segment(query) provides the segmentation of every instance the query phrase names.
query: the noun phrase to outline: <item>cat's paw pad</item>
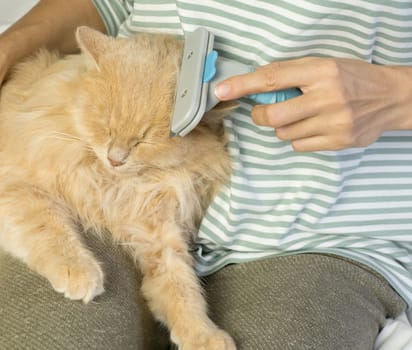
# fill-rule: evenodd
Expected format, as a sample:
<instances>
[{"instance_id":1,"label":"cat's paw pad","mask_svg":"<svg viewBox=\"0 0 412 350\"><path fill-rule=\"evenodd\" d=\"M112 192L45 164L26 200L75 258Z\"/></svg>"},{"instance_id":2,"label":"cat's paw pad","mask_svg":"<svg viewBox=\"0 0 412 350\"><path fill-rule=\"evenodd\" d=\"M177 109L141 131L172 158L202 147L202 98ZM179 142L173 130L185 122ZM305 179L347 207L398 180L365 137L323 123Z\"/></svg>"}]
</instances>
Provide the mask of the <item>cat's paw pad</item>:
<instances>
[{"instance_id":1,"label":"cat's paw pad","mask_svg":"<svg viewBox=\"0 0 412 350\"><path fill-rule=\"evenodd\" d=\"M66 262L54 265L54 268L50 269L46 276L56 291L62 293L67 298L74 300L81 300L85 303L90 302L95 297L105 292L103 283L104 279L103 272L98 262L94 259L89 257L85 258Z\"/></svg>"},{"instance_id":2,"label":"cat's paw pad","mask_svg":"<svg viewBox=\"0 0 412 350\"><path fill-rule=\"evenodd\" d=\"M236 350L236 346L233 340L229 334L222 330L217 329L210 332L193 337L189 341L185 342L181 348L183 350Z\"/></svg>"}]
</instances>

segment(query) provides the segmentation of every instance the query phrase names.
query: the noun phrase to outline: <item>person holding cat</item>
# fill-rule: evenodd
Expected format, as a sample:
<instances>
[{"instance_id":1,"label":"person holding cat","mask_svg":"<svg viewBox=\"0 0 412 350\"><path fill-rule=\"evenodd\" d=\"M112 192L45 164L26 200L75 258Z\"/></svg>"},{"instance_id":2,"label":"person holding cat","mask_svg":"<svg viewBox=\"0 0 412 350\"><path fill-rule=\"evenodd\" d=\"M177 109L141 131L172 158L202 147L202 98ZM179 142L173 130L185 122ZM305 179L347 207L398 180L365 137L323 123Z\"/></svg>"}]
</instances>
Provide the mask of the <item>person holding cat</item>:
<instances>
[{"instance_id":1,"label":"person holding cat","mask_svg":"<svg viewBox=\"0 0 412 350\"><path fill-rule=\"evenodd\" d=\"M74 31L80 25L87 25L113 36L128 36L141 32L162 32L180 35L202 25L216 34L215 47L221 55L258 67L255 72L231 78L217 86L216 93L221 100L239 99L240 106L226 120L233 174L230 180L216 196L201 224L194 254L198 274L203 277L211 318L234 338L238 349L370 349L386 317L395 317L412 304L412 247L411 242L412 212L412 98L411 1L354 1L344 4L326 0L276 2L272 1L166 1L94 0L42 1L0 37L0 80L5 79L14 64L40 47L57 49L64 53L77 52ZM117 301L103 298L101 308L93 308L93 314L85 314L84 308L62 303L58 307L90 325L87 332L71 323L69 335L80 333L82 338L63 335L57 348L121 348L115 342L122 337L122 349L136 348L145 339L144 349L162 347L154 340L158 335L154 322L147 316L139 334L112 325L106 337L97 324L109 328L110 309ZM303 92L301 96L278 104L254 105L242 98L248 94L285 89L298 86ZM57 315L37 313L36 324L54 326ZM35 298L27 290L19 302L33 300L46 306L48 298ZM101 247L102 254L116 256L108 247ZM44 329L28 335L35 338L42 336ZM116 264L126 264L122 255L118 255ZM15 262L5 261L6 266L16 266ZM115 315L119 320L125 315L120 312Z\"/></svg>"}]
</instances>

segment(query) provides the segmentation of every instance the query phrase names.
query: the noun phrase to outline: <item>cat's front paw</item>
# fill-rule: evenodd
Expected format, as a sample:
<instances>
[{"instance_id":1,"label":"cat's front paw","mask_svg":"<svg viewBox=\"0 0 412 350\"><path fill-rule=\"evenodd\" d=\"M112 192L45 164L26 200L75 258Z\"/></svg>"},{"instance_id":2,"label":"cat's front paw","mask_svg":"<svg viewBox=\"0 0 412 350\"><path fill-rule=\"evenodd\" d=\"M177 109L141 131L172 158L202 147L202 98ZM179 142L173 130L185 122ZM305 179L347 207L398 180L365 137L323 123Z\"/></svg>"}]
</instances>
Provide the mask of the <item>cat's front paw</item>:
<instances>
[{"instance_id":1,"label":"cat's front paw","mask_svg":"<svg viewBox=\"0 0 412 350\"><path fill-rule=\"evenodd\" d=\"M105 292L103 283L104 279L103 272L98 262L93 257L81 257L83 258L71 259L54 264L47 269L46 276L55 290L58 292L63 293L65 297L74 300L81 300L85 303L90 302L95 297Z\"/></svg>"},{"instance_id":2,"label":"cat's front paw","mask_svg":"<svg viewBox=\"0 0 412 350\"><path fill-rule=\"evenodd\" d=\"M215 329L215 330L202 334L195 335L185 341L179 346L179 350L236 350L236 346L233 340L229 334L224 331L220 329Z\"/></svg>"}]
</instances>

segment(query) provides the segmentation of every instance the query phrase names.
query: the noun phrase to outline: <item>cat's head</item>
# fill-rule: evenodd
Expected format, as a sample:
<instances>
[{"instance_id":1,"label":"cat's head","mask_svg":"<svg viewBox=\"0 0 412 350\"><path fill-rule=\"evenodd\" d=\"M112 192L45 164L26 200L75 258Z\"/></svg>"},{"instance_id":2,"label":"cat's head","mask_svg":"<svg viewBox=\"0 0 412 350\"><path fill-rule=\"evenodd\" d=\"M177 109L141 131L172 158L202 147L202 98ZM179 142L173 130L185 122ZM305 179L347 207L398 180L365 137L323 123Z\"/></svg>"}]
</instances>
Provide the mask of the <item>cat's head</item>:
<instances>
[{"instance_id":1,"label":"cat's head","mask_svg":"<svg viewBox=\"0 0 412 350\"><path fill-rule=\"evenodd\" d=\"M86 27L80 27L77 31L76 36L80 47L88 61L79 86L76 120L76 128L105 166L118 172L131 173L150 167L174 167L187 160L187 156L202 139L212 142L218 142L221 135L222 115L227 114L226 109L222 112L216 110L208 115L197 129L184 138L178 137L170 138L170 121L174 103L175 89L183 47L183 42L175 37L168 35L142 33L130 38L112 38Z\"/></svg>"}]
</instances>

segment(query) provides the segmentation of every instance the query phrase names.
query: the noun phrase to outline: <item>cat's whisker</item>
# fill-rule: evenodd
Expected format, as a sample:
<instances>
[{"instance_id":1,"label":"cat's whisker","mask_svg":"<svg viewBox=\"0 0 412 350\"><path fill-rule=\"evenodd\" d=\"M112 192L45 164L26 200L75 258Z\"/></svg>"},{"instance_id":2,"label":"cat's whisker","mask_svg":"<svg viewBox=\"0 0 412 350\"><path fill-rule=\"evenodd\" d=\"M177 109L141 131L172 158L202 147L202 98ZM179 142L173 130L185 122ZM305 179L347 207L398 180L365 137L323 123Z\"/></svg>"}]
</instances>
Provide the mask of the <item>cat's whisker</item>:
<instances>
[{"instance_id":1,"label":"cat's whisker","mask_svg":"<svg viewBox=\"0 0 412 350\"><path fill-rule=\"evenodd\" d=\"M66 141L76 141L81 143L85 143L79 139L67 136L59 135L48 135L43 138L54 139Z\"/></svg>"},{"instance_id":2,"label":"cat's whisker","mask_svg":"<svg viewBox=\"0 0 412 350\"><path fill-rule=\"evenodd\" d=\"M95 155L95 150L89 145L88 144L79 142L78 144L83 148L85 152L87 152L92 155ZM54 137L48 137L51 139L55 139L65 141L72 141L72 140L64 138Z\"/></svg>"},{"instance_id":3,"label":"cat's whisker","mask_svg":"<svg viewBox=\"0 0 412 350\"><path fill-rule=\"evenodd\" d=\"M50 135L50 136L43 137L46 139L52 139L64 141L76 141L78 140L74 140L70 138L65 137L53 136Z\"/></svg>"},{"instance_id":4,"label":"cat's whisker","mask_svg":"<svg viewBox=\"0 0 412 350\"><path fill-rule=\"evenodd\" d=\"M138 143L143 144L157 145L156 144L155 142L145 141L141 141Z\"/></svg>"},{"instance_id":5,"label":"cat's whisker","mask_svg":"<svg viewBox=\"0 0 412 350\"><path fill-rule=\"evenodd\" d=\"M86 151L90 151L91 153L95 153L94 152L93 148L89 145L83 142L79 142L79 146L80 144ZM56 137L50 136L49 139L53 139L65 141L73 141L73 140L68 138Z\"/></svg>"},{"instance_id":6,"label":"cat's whisker","mask_svg":"<svg viewBox=\"0 0 412 350\"><path fill-rule=\"evenodd\" d=\"M81 141L83 142L81 138L73 135L72 134L62 133L64 132L59 132L55 131L54 134L57 135L67 137L67 138L76 140Z\"/></svg>"},{"instance_id":7,"label":"cat's whisker","mask_svg":"<svg viewBox=\"0 0 412 350\"><path fill-rule=\"evenodd\" d=\"M46 137L45 138L60 140L65 141L76 141L82 146L86 149L89 150L93 151L93 148L88 144L84 142L81 138L68 134L57 132L55 132L54 135L49 135Z\"/></svg>"}]
</instances>

